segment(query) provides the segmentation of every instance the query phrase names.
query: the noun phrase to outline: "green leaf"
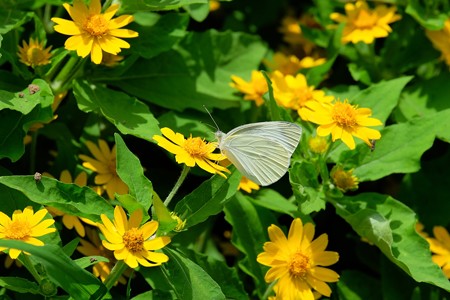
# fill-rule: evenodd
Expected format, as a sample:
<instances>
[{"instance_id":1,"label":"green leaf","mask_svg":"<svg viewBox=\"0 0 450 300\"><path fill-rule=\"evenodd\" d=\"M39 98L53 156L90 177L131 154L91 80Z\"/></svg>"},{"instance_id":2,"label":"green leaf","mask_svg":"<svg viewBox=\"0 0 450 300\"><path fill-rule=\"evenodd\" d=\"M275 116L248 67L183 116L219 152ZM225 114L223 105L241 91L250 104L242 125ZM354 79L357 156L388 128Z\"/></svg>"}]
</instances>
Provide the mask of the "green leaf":
<instances>
[{"instance_id":1,"label":"green leaf","mask_svg":"<svg viewBox=\"0 0 450 300\"><path fill-rule=\"evenodd\" d=\"M178 223L177 221L173 219L168 209L164 204L158 195L155 193L153 198L153 202L155 214L155 219L159 222L158 231L158 235L166 235L176 227Z\"/></svg>"},{"instance_id":2,"label":"green leaf","mask_svg":"<svg viewBox=\"0 0 450 300\"><path fill-rule=\"evenodd\" d=\"M431 259L431 255L428 242L415 231L416 215L410 208L398 201L388 196L372 193L364 193L353 197L345 197L339 200L335 205L337 214L344 218L360 236L366 238L380 249L386 257L417 281L433 284L450 292L450 283L441 270Z\"/></svg>"},{"instance_id":3,"label":"green leaf","mask_svg":"<svg viewBox=\"0 0 450 300\"><path fill-rule=\"evenodd\" d=\"M32 83L38 86L39 91L34 95L30 96L28 87L23 91L24 98L14 96L10 93L4 92L1 95L1 103L0 118L2 126L0 126L0 158L6 157L10 158L13 162L17 161L24 153L25 149L23 139L31 126L36 123L47 122L51 120L53 116L53 112L51 106L53 102L53 95L50 88L46 82L40 79L35 79Z\"/></svg>"},{"instance_id":4,"label":"green leaf","mask_svg":"<svg viewBox=\"0 0 450 300\"><path fill-rule=\"evenodd\" d=\"M210 8L209 3L205 3L201 4L197 3L199 4L193 4L182 7L190 14L191 18L198 22L202 22L208 17Z\"/></svg>"},{"instance_id":5,"label":"green leaf","mask_svg":"<svg viewBox=\"0 0 450 300\"><path fill-rule=\"evenodd\" d=\"M236 105L242 98L234 94L235 90L229 86L231 74L242 77L246 76L250 71L257 68L263 56L265 48L257 37L242 33L226 32L218 32L214 30L209 30L201 33L195 32L190 33L177 45L177 51L172 50L161 54L149 60L139 59L127 72L117 77L111 76L97 79L108 82L139 98L154 104L167 108L181 111L187 108L192 108L203 111L203 104L209 107L228 108Z\"/></svg>"},{"instance_id":6,"label":"green leaf","mask_svg":"<svg viewBox=\"0 0 450 300\"><path fill-rule=\"evenodd\" d=\"M210 216L215 215L222 211L224 204L236 193L242 175L237 171L233 171L226 179L218 175L216 175L204 182L191 193L178 202L174 210L174 211L181 219L186 220L185 229L205 221Z\"/></svg>"},{"instance_id":7,"label":"green leaf","mask_svg":"<svg viewBox=\"0 0 450 300\"><path fill-rule=\"evenodd\" d=\"M263 244L268 241L267 232L267 227L278 222L268 210L253 205L247 198L238 192L225 206L224 210L225 214L225 218L233 227L232 243L246 256L239 261L238 265L243 271L254 279L255 283L256 291L261 298L267 287L264 278L265 272L267 268L258 263L256 260L258 254L263 252Z\"/></svg>"},{"instance_id":8,"label":"green leaf","mask_svg":"<svg viewBox=\"0 0 450 300\"><path fill-rule=\"evenodd\" d=\"M254 204L258 206L266 208L270 210L289 215L293 218L298 209L296 205L284 197L276 191L271 189L265 188L251 195L252 197L249 196L248 199Z\"/></svg>"},{"instance_id":9,"label":"green leaf","mask_svg":"<svg viewBox=\"0 0 450 300\"><path fill-rule=\"evenodd\" d=\"M129 193L141 204L145 211L148 211L152 203L153 186L151 182L145 177L143 169L139 160L128 148L119 134L115 133L114 135L115 139L117 155L117 173L129 189Z\"/></svg>"},{"instance_id":10,"label":"green leaf","mask_svg":"<svg viewBox=\"0 0 450 300\"><path fill-rule=\"evenodd\" d=\"M34 259L44 267L49 278L63 289L72 297L76 299L101 299L107 292L106 287L95 277L90 273L78 266L75 262L70 259L59 246L53 245L36 246L18 241L6 240L0 240L0 247L5 247L19 249L32 254Z\"/></svg>"},{"instance_id":11,"label":"green leaf","mask_svg":"<svg viewBox=\"0 0 450 300\"><path fill-rule=\"evenodd\" d=\"M444 23L448 18L446 14L442 13L436 14L433 4L429 6L423 7L419 0L409 0L405 12L410 15L418 22L424 27L430 30L439 30L444 27ZM433 3L432 1L427 3ZM428 1L423 1L426 3Z\"/></svg>"},{"instance_id":12,"label":"green leaf","mask_svg":"<svg viewBox=\"0 0 450 300\"><path fill-rule=\"evenodd\" d=\"M158 268L141 268L139 272L143 275L146 280L150 283L153 288L166 291L169 289L175 293L177 299L184 299L188 300L193 299L225 299L225 296L222 291L220 286L199 266L179 252L166 247L162 250L169 256L169 261Z\"/></svg>"},{"instance_id":13,"label":"green leaf","mask_svg":"<svg viewBox=\"0 0 450 300\"><path fill-rule=\"evenodd\" d=\"M372 117L379 119L384 124L396 106L399 100L400 94L406 85L412 78L412 76L406 76L378 83L370 86L353 97L350 101L352 104L356 104L360 107L369 108L372 110Z\"/></svg>"},{"instance_id":14,"label":"green leaf","mask_svg":"<svg viewBox=\"0 0 450 300\"><path fill-rule=\"evenodd\" d=\"M36 283L23 278L15 277L0 277L0 286L12 291L20 293L40 294L40 290L38 285Z\"/></svg>"},{"instance_id":15,"label":"green leaf","mask_svg":"<svg viewBox=\"0 0 450 300\"><path fill-rule=\"evenodd\" d=\"M293 161L289 172L290 180L294 195L299 205L299 209L303 214L308 215L313 212L319 211L325 208L326 201L324 193L322 189L323 187L319 182L319 176L318 171L314 165L310 162L304 161Z\"/></svg>"},{"instance_id":16,"label":"green leaf","mask_svg":"<svg viewBox=\"0 0 450 300\"><path fill-rule=\"evenodd\" d=\"M2 8L4 9L0 9L0 34L3 35L14 29L18 28L28 21L33 17L34 13L32 12L25 12L15 9L6 9Z\"/></svg>"},{"instance_id":17,"label":"green leaf","mask_svg":"<svg viewBox=\"0 0 450 300\"><path fill-rule=\"evenodd\" d=\"M450 108L450 101L448 101L448 96L450 93L450 86L448 83L450 80L450 72L442 72L442 73L428 80L419 81L413 85L405 89L402 94L397 108L395 112L396 119L400 121L409 120L419 117L422 117L435 114L437 112Z\"/></svg>"},{"instance_id":18,"label":"green leaf","mask_svg":"<svg viewBox=\"0 0 450 300\"><path fill-rule=\"evenodd\" d=\"M344 270L340 275L339 280L337 284L337 293L341 299L364 300L374 300L383 299L380 290L381 290L381 286L380 282L376 280L372 277L363 272L350 270Z\"/></svg>"},{"instance_id":19,"label":"green leaf","mask_svg":"<svg viewBox=\"0 0 450 300\"><path fill-rule=\"evenodd\" d=\"M160 134L158 122L153 116L146 105L135 98L131 97L124 93L115 91L104 87L90 84L86 81L76 81L74 84L74 94L77 100L79 108L85 112L90 112L94 111L103 115L109 121L116 126L119 131L124 134L130 134L149 141L154 134Z\"/></svg>"},{"instance_id":20,"label":"green leaf","mask_svg":"<svg viewBox=\"0 0 450 300\"><path fill-rule=\"evenodd\" d=\"M137 53L141 56L147 59L157 56L159 54L169 50L180 40L186 35L186 30L189 20L189 15L178 13L169 13L162 15L161 14L144 12L141 11L134 14L135 22L141 25L141 27L135 29L139 32L139 38L134 41L133 48L133 52Z\"/></svg>"},{"instance_id":21,"label":"green leaf","mask_svg":"<svg viewBox=\"0 0 450 300\"><path fill-rule=\"evenodd\" d=\"M421 119L405 123L388 126L381 132L382 136L380 140L376 142L376 146L373 152L364 144L360 144L351 154L357 156L354 170L354 174L361 182L378 179L394 173L411 173L420 170L420 159L423 153L432 146L435 136L435 128L440 125L435 120L427 119L429 120ZM345 162L344 155L339 161ZM445 119L441 122L447 122Z\"/></svg>"},{"instance_id":22,"label":"green leaf","mask_svg":"<svg viewBox=\"0 0 450 300\"><path fill-rule=\"evenodd\" d=\"M273 87L272 86L272 82L268 75L265 71L261 71L267 83L268 88L268 92L269 98L266 104L268 108L270 120L275 121L283 120L280 113L280 109L274 97Z\"/></svg>"},{"instance_id":23,"label":"green leaf","mask_svg":"<svg viewBox=\"0 0 450 300\"><path fill-rule=\"evenodd\" d=\"M75 263L81 268L85 269L90 266L93 265L94 265L100 262L109 262L109 259L102 256L97 256L93 255L95 256L90 256L84 257L74 260Z\"/></svg>"},{"instance_id":24,"label":"green leaf","mask_svg":"<svg viewBox=\"0 0 450 300\"><path fill-rule=\"evenodd\" d=\"M75 184L69 184L63 183L54 179L43 176L40 181L35 181L34 176L0 176L0 183L14 189L20 191L32 201L44 205L54 207L70 215L87 218L95 222L100 222L100 214L106 214L111 220L113 217L113 208L105 199L99 196L89 187L80 187Z\"/></svg>"},{"instance_id":25,"label":"green leaf","mask_svg":"<svg viewBox=\"0 0 450 300\"><path fill-rule=\"evenodd\" d=\"M196 111L190 110L181 113L170 111L164 114L158 118L160 124L160 128L167 127L177 131L176 132L182 133L185 136L190 136L207 137L207 140L215 140L214 132L215 130L211 127L206 125L213 123L211 119L207 114Z\"/></svg>"},{"instance_id":26,"label":"green leaf","mask_svg":"<svg viewBox=\"0 0 450 300\"><path fill-rule=\"evenodd\" d=\"M146 11L169 10L173 10L187 5L199 3L207 4L209 0L144 0L140 1L130 0L123 0L121 4L121 13L127 12L128 13L138 11Z\"/></svg>"},{"instance_id":27,"label":"green leaf","mask_svg":"<svg viewBox=\"0 0 450 300\"><path fill-rule=\"evenodd\" d=\"M236 268L232 268L228 267L226 263L213 258L209 255L198 253L188 249L186 249L182 252L190 259L199 266L210 275L213 280L218 283L222 291L226 297L226 299L240 299L244 300L249 298L247 294L244 289L243 284L240 279Z\"/></svg>"}]
</instances>

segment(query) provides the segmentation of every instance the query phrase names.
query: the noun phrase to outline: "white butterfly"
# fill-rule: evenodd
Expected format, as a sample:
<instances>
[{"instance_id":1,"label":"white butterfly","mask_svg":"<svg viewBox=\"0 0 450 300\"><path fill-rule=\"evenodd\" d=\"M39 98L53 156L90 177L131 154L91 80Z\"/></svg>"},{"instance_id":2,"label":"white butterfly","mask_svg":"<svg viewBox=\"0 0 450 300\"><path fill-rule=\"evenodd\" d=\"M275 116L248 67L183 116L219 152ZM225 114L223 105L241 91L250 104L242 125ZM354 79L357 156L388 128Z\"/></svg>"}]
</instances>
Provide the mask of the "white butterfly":
<instances>
[{"instance_id":1,"label":"white butterfly","mask_svg":"<svg viewBox=\"0 0 450 300\"><path fill-rule=\"evenodd\" d=\"M242 174L249 179L262 186L267 186L279 180L288 170L290 163L290 159L300 140L302 132L301 127L294 123L282 121L265 122L253 123L240 126L225 134L219 130L215 133L219 143L218 147L221 151Z\"/></svg>"}]
</instances>

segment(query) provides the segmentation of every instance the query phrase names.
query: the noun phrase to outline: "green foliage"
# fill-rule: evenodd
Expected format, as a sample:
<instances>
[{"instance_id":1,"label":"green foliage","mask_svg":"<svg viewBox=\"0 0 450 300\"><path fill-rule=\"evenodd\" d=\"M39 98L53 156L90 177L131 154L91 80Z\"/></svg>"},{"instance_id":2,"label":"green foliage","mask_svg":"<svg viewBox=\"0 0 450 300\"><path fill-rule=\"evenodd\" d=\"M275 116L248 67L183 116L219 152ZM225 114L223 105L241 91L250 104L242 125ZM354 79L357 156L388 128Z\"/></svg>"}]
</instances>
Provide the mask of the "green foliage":
<instances>
[{"instance_id":1,"label":"green foliage","mask_svg":"<svg viewBox=\"0 0 450 300\"><path fill-rule=\"evenodd\" d=\"M23 250L16 263L0 271L1 299L33 298L114 299L266 299L276 295L275 283L265 281L283 274L300 279L295 272L306 272L305 288L323 292L331 288L330 299L449 299L450 283L436 262L449 263L447 256L436 256L450 249L450 244L432 231L439 225L450 231L449 171L450 153L449 48L438 46L450 43L448 28L450 5L448 1L396 0L366 3L372 11L381 5L395 6L400 19L389 23L390 13L381 20L367 12L353 16L366 16L364 31L353 35L367 38L371 35L370 20L375 19L377 36L373 43L341 41L352 29L329 18L334 11L344 15L354 1L290 1L123 0L114 15L55 25L53 17L72 21L71 16L85 17L73 7L68 14L63 0L10 0L0 2L0 247L3 259L13 249ZM227 132L242 124L276 120L294 122L303 128L301 140L293 154L286 174L270 186L247 185L233 165L223 178L212 170L229 163L217 148L216 126ZM307 230L289 230L295 217L315 225L315 238L323 234L321 243L304 252L297 247ZM26 220L17 220L17 214L30 205L35 213L45 208L40 221L29 215ZM319 249L339 253L338 264L319 264L332 258L314 252ZM291 58L274 67L265 63L279 51ZM50 58L39 47L29 49L30 37L52 49ZM130 218L134 210L143 210L141 225ZM344 143L346 133L356 140L354 150ZM273 70L284 72L284 82L273 80ZM252 81L252 71L262 71L263 81ZM321 91L335 99L330 103L321 102ZM256 151L255 163L265 164L265 156ZM161 128L173 129L175 136L162 136ZM127 219L115 212L116 205L125 208ZM125 195L114 189L123 183L129 188ZM102 13L108 12L111 1L102 1ZM101 53L104 60L100 65L90 60ZM441 238L440 250L427 241ZM139 266L131 271L128 266L135 256ZM144 259L159 264L153 267L144 267ZM344 111L335 104L338 99L346 102ZM85 226L86 236L78 236L79 226ZM315 104L331 110L322 115ZM283 133L275 133L272 139L284 139ZM57 229L46 235L42 227ZM272 257L272 266L266 266L256 260L269 262ZM69 173L74 182L59 175ZM319 65L313 66L321 57L326 61ZM102 223L111 233L98 229ZM86 140L101 146L94 149ZM440 36L438 43L429 32ZM61 180L47 177L48 172ZM257 106L255 98L265 102ZM332 280L335 271L340 278Z\"/></svg>"}]
</instances>

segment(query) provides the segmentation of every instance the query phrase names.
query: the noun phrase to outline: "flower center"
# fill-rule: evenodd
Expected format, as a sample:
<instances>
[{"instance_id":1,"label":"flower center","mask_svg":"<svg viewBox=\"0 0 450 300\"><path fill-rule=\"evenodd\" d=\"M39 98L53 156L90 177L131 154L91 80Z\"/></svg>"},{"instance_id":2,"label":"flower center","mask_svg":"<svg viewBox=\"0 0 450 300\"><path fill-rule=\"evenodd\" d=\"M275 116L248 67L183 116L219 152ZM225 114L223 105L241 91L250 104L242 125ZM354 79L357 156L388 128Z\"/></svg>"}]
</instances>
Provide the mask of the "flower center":
<instances>
[{"instance_id":1,"label":"flower center","mask_svg":"<svg viewBox=\"0 0 450 300\"><path fill-rule=\"evenodd\" d=\"M15 240L22 240L31 235L32 232L30 224L27 220L16 220L9 224L9 226L5 227L5 238Z\"/></svg>"},{"instance_id":2,"label":"flower center","mask_svg":"<svg viewBox=\"0 0 450 300\"><path fill-rule=\"evenodd\" d=\"M46 58L42 50L42 49L35 47L30 47L27 51L27 55L28 61L32 64L36 65L45 60Z\"/></svg>"},{"instance_id":3,"label":"flower center","mask_svg":"<svg viewBox=\"0 0 450 300\"><path fill-rule=\"evenodd\" d=\"M189 155L196 157L203 157L209 152L206 144L201 138L197 137L194 138L190 137L188 138L187 138L183 146L184 150L189 153Z\"/></svg>"},{"instance_id":4,"label":"flower center","mask_svg":"<svg viewBox=\"0 0 450 300\"><path fill-rule=\"evenodd\" d=\"M131 228L131 229L125 232L122 238L125 246L130 252L136 253L142 251L144 248L144 239L142 233L136 228Z\"/></svg>"},{"instance_id":5,"label":"flower center","mask_svg":"<svg viewBox=\"0 0 450 300\"><path fill-rule=\"evenodd\" d=\"M292 276L297 277L304 278L309 270L310 268L310 258L304 254L300 252L296 252L292 257L288 265L289 271Z\"/></svg>"},{"instance_id":6,"label":"flower center","mask_svg":"<svg viewBox=\"0 0 450 300\"><path fill-rule=\"evenodd\" d=\"M354 107L351 105L345 102L344 103L340 102L336 102L333 107L331 114L333 120L341 127L349 129L357 125L356 115L356 111Z\"/></svg>"},{"instance_id":7,"label":"flower center","mask_svg":"<svg viewBox=\"0 0 450 300\"><path fill-rule=\"evenodd\" d=\"M304 106L307 101L313 100L313 98L311 90L307 87L302 87L304 88L297 89L295 92L295 102L294 104L295 108L293 109L297 109Z\"/></svg>"},{"instance_id":8,"label":"flower center","mask_svg":"<svg viewBox=\"0 0 450 300\"><path fill-rule=\"evenodd\" d=\"M88 17L87 18L82 26L84 30L93 36L101 36L107 34L108 30L108 21L106 21L102 15L92 15Z\"/></svg>"},{"instance_id":9,"label":"flower center","mask_svg":"<svg viewBox=\"0 0 450 300\"><path fill-rule=\"evenodd\" d=\"M364 10L361 10L358 14L356 18L353 23L357 28L362 29L369 29L373 28L376 24L378 20L378 17L376 13L372 14L368 11Z\"/></svg>"}]
</instances>

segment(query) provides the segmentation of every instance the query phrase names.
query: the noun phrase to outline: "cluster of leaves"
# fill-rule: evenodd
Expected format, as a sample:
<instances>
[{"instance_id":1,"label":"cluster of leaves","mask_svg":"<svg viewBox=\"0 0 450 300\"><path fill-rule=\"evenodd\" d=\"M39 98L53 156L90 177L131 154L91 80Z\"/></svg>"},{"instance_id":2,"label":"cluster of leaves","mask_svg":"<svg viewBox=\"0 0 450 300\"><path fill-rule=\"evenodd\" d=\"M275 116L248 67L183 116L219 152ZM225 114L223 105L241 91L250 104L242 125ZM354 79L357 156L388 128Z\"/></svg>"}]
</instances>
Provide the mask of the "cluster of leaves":
<instances>
[{"instance_id":1,"label":"cluster of leaves","mask_svg":"<svg viewBox=\"0 0 450 300\"><path fill-rule=\"evenodd\" d=\"M159 232L172 234L172 243L163 250L170 260L160 267L138 269L127 287L116 287L110 291L87 270L103 258L81 257L75 251L79 238L59 225L57 232L42 238L46 246L36 247L13 241L0 241L0 245L25 250L51 281L75 299L130 297L137 299L234 299L262 298L268 287L263 278L267 269L255 260L267 239L267 227L271 224L288 225L292 216L317 223L318 231L329 233L331 250L339 252L341 259L336 268L341 276L332 293L346 299L406 299L444 296L450 285L439 267L432 262L428 243L414 230L418 219L429 229L436 225L449 226L448 175L450 135L449 72L424 34L424 28L440 29L447 18L442 7L432 7L428 1L387 1L397 5L402 19L393 25L393 33L371 46L363 43L342 45L339 38L343 28L328 31L330 13L343 9L342 1L315 1L302 3L247 1L221 2L220 11L210 12L208 0L123 1L119 13L133 14L135 21L128 27L140 33L139 37L130 41L131 48L123 51L124 61L114 68L85 63L82 74L71 81L65 98L56 112L51 108L58 88L56 81L48 81L73 54L63 48L64 37L52 32L49 12L60 10L62 1L6 1L0 12L0 123L0 179L1 211L8 215L31 204L35 210L51 205L65 213L100 222L100 213L112 218L114 205L122 204L130 213L138 207L148 212L144 219L154 218L160 222ZM371 108L374 116L386 124L373 152L365 143L358 143L355 151L337 144L327 158L328 168L337 163L353 170L360 183L360 190L346 196L323 178L324 171L308 148L308 138L315 135L313 125L298 120L305 132L293 158L288 176L272 186L250 194L237 191L241 176L236 170L226 179L216 175L208 179L206 173L194 168L169 208L186 222L183 232L171 232L176 224L158 197L169 193L179 174L179 166L150 139L165 126L183 134L213 139L204 105L209 108L223 131L250 122L282 119L293 120L288 111L278 108L269 92L266 97L268 105L259 108L247 102L229 86L231 74L249 79L251 71L261 69L261 61L277 47L281 39L277 31L281 18L291 10L313 14L322 29L301 26L304 36L326 51L327 63L304 71L309 83L338 98L347 98L354 104ZM129 193L109 202L90 189L44 177L37 182L32 174L45 171L55 175L66 169L75 174L83 170L78 155L87 152L82 142L100 138L117 145L117 174L129 186ZM52 64L33 71L18 61L17 46L32 33L54 47ZM43 294L42 287L25 278L26 271L1 270L0 285L5 293ZM29 133L35 123L45 123L44 127ZM33 142L25 146L24 137L32 134ZM30 92L29 84L39 86L38 92Z\"/></svg>"}]
</instances>

